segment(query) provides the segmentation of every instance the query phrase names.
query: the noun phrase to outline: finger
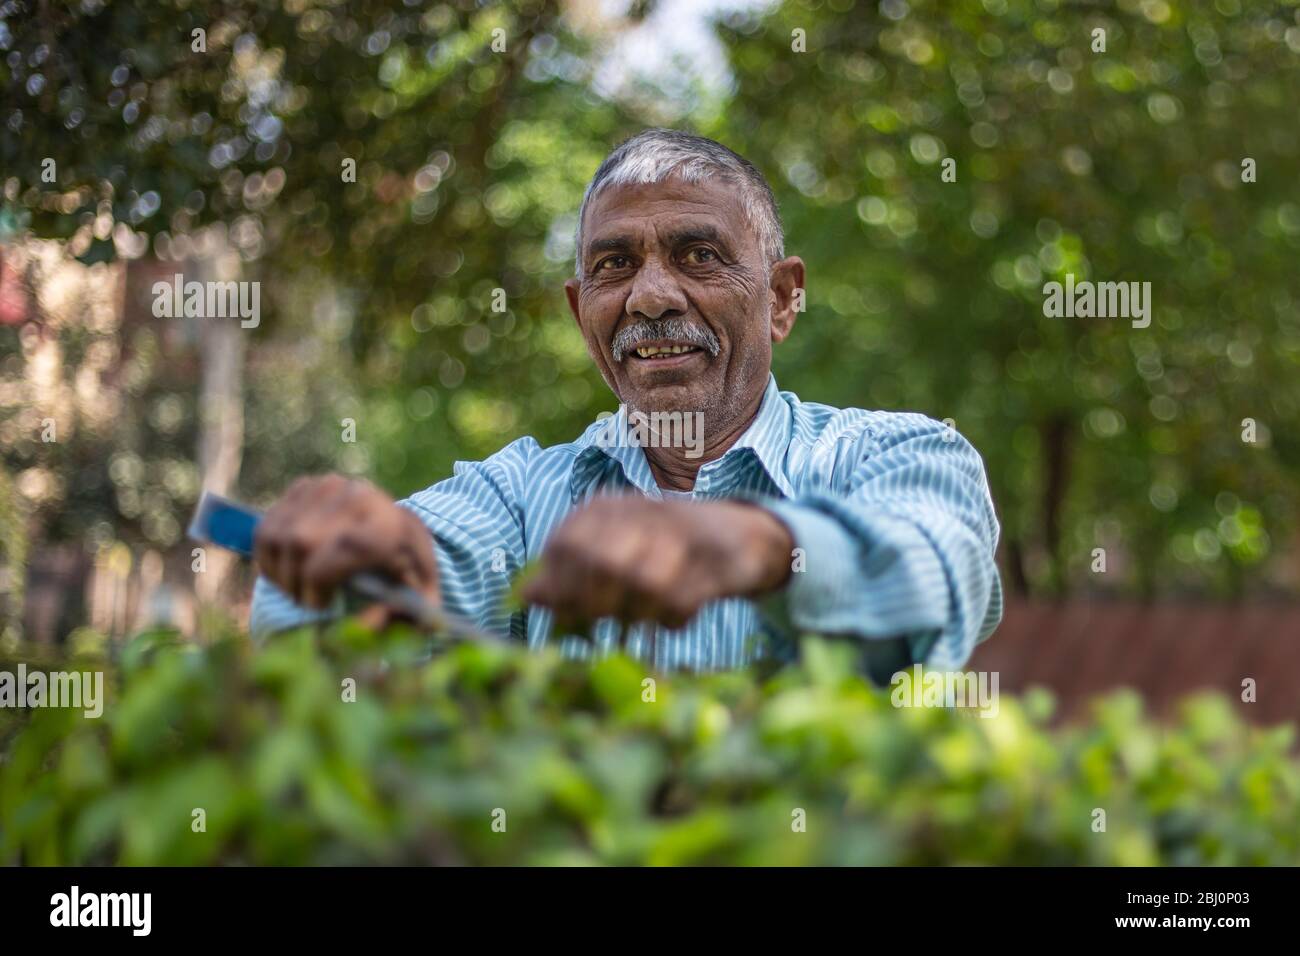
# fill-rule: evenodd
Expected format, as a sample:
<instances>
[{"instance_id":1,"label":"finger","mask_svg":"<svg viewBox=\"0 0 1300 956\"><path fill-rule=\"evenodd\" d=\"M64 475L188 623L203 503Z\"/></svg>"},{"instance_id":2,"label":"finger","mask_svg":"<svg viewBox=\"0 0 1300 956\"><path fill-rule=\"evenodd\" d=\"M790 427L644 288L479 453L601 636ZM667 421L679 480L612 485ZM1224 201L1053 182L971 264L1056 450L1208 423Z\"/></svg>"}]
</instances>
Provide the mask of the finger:
<instances>
[{"instance_id":1,"label":"finger","mask_svg":"<svg viewBox=\"0 0 1300 956\"><path fill-rule=\"evenodd\" d=\"M373 570L413 588L436 603L440 603L437 566L430 530L413 514L385 497L379 503L372 497L354 507L347 532L348 540L357 563L354 570Z\"/></svg>"},{"instance_id":2,"label":"finger","mask_svg":"<svg viewBox=\"0 0 1300 956\"><path fill-rule=\"evenodd\" d=\"M280 500L275 503L259 523L254 534L254 558L263 574L284 591L291 594L294 586L291 572L286 579L282 569L286 567L292 572L292 561L286 561L285 552L298 525L303 509L327 486L325 477L304 477L293 482Z\"/></svg>"},{"instance_id":3,"label":"finger","mask_svg":"<svg viewBox=\"0 0 1300 956\"><path fill-rule=\"evenodd\" d=\"M298 603L313 602L310 606L322 606L326 596L306 593L310 582L304 578L304 568L311 556L340 531L344 505L350 492L346 480L332 476L338 480L323 479L315 485L313 490L298 499L291 522L287 520L278 555L277 567L282 586Z\"/></svg>"},{"instance_id":4,"label":"finger","mask_svg":"<svg viewBox=\"0 0 1300 956\"><path fill-rule=\"evenodd\" d=\"M689 579L688 549L677 539L665 540L662 535L653 548L640 556L632 580L633 599L629 612L635 619L655 622L674 629L682 626L694 613L695 583Z\"/></svg>"},{"instance_id":5,"label":"finger","mask_svg":"<svg viewBox=\"0 0 1300 956\"><path fill-rule=\"evenodd\" d=\"M567 568L561 565L554 556L548 558L544 553L539 571L526 583L522 595L526 603L559 611L570 603L567 596L569 579Z\"/></svg>"},{"instance_id":6,"label":"finger","mask_svg":"<svg viewBox=\"0 0 1300 956\"><path fill-rule=\"evenodd\" d=\"M372 604L359 612L356 616L358 621L369 630L376 632L386 630L392 622L394 616L391 609L382 604Z\"/></svg>"},{"instance_id":7,"label":"finger","mask_svg":"<svg viewBox=\"0 0 1300 956\"><path fill-rule=\"evenodd\" d=\"M431 534L416 517L370 489L362 489L333 514L334 524L328 528L323 542L313 550L302 570L303 600L324 607L333 591L359 571L374 571L417 590L434 605L441 604Z\"/></svg>"},{"instance_id":8,"label":"finger","mask_svg":"<svg viewBox=\"0 0 1300 956\"><path fill-rule=\"evenodd\" d=\"M435 584L427 579L420 569L419 561L415 556L417 547L409 543L405 543L389 556L385 566L381 569L384 575L418 592L436 606L440 606L440 594Z\"/></svg>"},{"instance_id":9,"label":"finger","mask_svg":"<svg viewBox=\"0 0 1300 956\"><path fill-rule=\"evenodd\" d=\"M404 511L405 521L411 530L409 539L403 548L404 557L411 562L412 570L408 577L408 582L436 605L441 605L438 567L433 537L429 530L416 515Z\"/></svg>"},{"instance_id":10,"label":"finger","mask_svg":"<svg viewBox=\"0 0 1300 956\"><path fill-rule=\"evenodd\" d=\"M633 597L632 586L639 557L651 547L646 528L634 524L603 530L586 544L585 559L581 562L575 595L579 611L588 618L595 619L612 616L626 619L626 611Z\"/></svg>"},{"instance_id":11,"label":"finger","mask_svg":"<svg viewBox=\"0 0 1300 956\"><path fill-rule=\"evenodd\" d=\"M554 632L558 634L576 633L585 625L577 598L576 573L567 562L552 551L549 558L544 554L541 568L525 587L523 597L528 604L551 609Z\"/></svg>"},{"instance_id":12,"label":"finger","mask_svg":"<svg viewBox=\"0 0 1300 956\"><path fill-rule=\"evenodd\" d=\"M595 503L586 503L568 515L552 533L544 545L537 570L524 586L521 595L526 603L551 608L555 613L553 617L557 627L564 621L582 553L581 542L583 525L596 508Z\"/></svg>"},{"instance_id":13,"label":"finger","mask_svg":"<svg viewBox=\"0 0 1300 956\"><path fill-rule=\"evenodd\" d=\"M327 606L335 590L352 574L361 569L362 563L359 559L355 540L349 531L343 531L321 547L317 548L307 559L302 570L302 576L305 583L303 589L303 602L312 607L323 608Z\"/></svg>"},{"instance_id":14,"label":"finger","mask_svg":"<svg viewBox=\"0 0 1300 956\"><path fill-rule=\"evenodd\" d=\"M574 619L583 615L585 605L584 591L593 586L593 571L590 565L591 553L590 539L594 536L585 529L588 515L579 511L565 521L546 544L541 557L541 570L524 595L531 600L555 611L557 623Z\"/></svg>"},{"instance_id":15,"label":"finger","mask_svg":"<svg viewBox=\"0 0 1300 956\"><path fill-rule=\"evenodd\" d=\"M323 608L328 606L338 585L348 573L345 568L340 576L333 572L340 539L347 535L351 512L358 498L363 496L364 488L360 482L347 481L342 484L322 488L319 501L301 513L294 554L300 563L298 567L298 584L301 602L308 607ZM322 567L326 573L320 574Z\"/></svg>"},{"instance_id":16,"label":"finger","mask_svg":"<svg viewBox=\"0 0 1300 956\"><path fill-rule=\"evenodd\" d=\"M254 532L254 559L261 572L278 585L278 568L279 552L283 544L287 513L283 500L271 507L258 524Z\"/></svg>"}]
</instances>

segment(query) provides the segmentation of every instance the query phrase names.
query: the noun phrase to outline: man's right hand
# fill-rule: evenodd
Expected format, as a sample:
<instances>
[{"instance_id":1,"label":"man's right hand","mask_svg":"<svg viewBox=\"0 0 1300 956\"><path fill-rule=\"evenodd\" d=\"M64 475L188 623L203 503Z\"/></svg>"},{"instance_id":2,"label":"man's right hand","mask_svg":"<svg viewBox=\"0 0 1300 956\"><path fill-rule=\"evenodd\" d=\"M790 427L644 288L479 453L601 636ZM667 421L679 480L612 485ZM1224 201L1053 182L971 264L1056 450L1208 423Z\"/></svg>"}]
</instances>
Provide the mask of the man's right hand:
<instances>
[{"instance_id":1,"label":"man's right hand","mask_svg":"<svg viewBox=\"0 0 1300 956\"><path fill-rule=\"evenodd\" d=\"M332 475L298 479L264 516L255 533L254 557L263 575L302 606L320 609L328 607L338 586L358 571L376 571L415 589L436 605L440 604L438 573L431 534L419 519L369 482ZM387 610L374 606L362 615L371 626L382 626L389 618Z\"/></svg>"}]
</instances>

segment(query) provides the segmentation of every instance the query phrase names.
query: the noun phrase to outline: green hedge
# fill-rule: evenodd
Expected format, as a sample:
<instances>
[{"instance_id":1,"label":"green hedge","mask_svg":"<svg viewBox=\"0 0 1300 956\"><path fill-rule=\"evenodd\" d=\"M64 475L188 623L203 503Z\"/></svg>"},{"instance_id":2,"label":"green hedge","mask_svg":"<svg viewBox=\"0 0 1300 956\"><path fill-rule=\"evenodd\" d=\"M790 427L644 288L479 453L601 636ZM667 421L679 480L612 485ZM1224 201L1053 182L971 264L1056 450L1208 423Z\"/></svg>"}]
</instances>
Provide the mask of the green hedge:
<instances>
[{"instance_id":1,"label":"green hedge","mask_svg":"<svg viewBox=\"0 0 1300 956\"><path fill-rule=\"evenodd\" d=\"M74 710L0 710L0 864L408 863L463 864L1293 864L1300 860L1300 767L1291 755L1292 728L1247 728L1222 697L1192 698L1173 726L1151 723L1131 694L1101 699L1087 725L1050 730L1048 695L1004 696L992 720L938 708L900 708L858 676L845 646L809 639L799 664L773 674L659 675L649 703L641 665L619 656L588 665L509 647L456 646L428 658L406 631L376 637L348 623L325 633L286 634L263 649L235 637L201 648L160 633L137 637L111 662L82 657L64 666L107 668L108 703L99 721ZM356 702L343 701L343 679L356 680ZM193 832L194 809L206 814L206 832ZM1106 832L1093 829L1098 807L1106 812Z\"/></svg>"}]
</instances>

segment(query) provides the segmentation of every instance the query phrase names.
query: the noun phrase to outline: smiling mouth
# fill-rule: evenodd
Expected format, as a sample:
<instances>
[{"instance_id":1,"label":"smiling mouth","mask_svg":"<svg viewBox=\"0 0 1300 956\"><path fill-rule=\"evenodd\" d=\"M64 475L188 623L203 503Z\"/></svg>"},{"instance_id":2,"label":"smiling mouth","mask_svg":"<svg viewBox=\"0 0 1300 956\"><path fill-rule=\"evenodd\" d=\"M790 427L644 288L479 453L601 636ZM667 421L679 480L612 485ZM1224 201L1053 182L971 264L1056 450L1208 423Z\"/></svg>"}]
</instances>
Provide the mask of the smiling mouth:
<instances>
[{"instance_id":1,"label":"smiling mouth","mask_svg":"<svg viewBox=\"0 0 1300 956\"><path fill-rule=\"evenodd\" d=\"M650 363L668 366L693 362L692 356L702 352L715 358L720 352L720 344L715 333L704 324L673 317L655 320L639 320L619 330L610 343L612 357L616 363L635 358L635 364Z\"/></svg>"},{"instance_id":2,"label":"smiling mouth","mask_svg":"<svg viewBox=\"0 0 1300 956\"><path fill-rule=\"evenodd\" d=\"M680 355L702 352L704 350L695 345L671 343L673 344L641 344L636 346L632 353L639 359L649 361L664 361Z\"/></svg>"}]
</instances>

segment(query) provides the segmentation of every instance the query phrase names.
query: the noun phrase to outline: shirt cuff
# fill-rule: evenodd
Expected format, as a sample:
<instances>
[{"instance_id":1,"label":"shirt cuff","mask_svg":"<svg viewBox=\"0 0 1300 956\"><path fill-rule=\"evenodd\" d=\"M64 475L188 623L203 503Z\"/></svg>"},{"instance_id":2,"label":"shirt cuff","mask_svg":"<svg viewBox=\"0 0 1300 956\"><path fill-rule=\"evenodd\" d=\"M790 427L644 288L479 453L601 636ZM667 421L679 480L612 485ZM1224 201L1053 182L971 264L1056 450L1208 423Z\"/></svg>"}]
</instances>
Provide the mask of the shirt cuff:
<instances>
[{"instance_id":1,"label":"shirt cuff","mask_svg":"<svg viewBox=\"0 0 1300 956\"><path fill-rule=\"evenodd\" d=\"M248 630L255 640L263 640L274 633L328 621L342 616L345 609L341 594L337 595L331 609L320 611L306 608L294 603L290 597L260 575L255 582Z\"/></svg>"},{"instance_id":2,"label":"shirt cuff","mask_svg":"<svg viewBox=\"0 0 1300 956\"><path fill-rule=\"evenodd\" d=\"M791 622L798 628L819 628L825 625L827 614L852 604L854 594L861 591L857 542L835 519L819 511L787 501L762 502L765 508L786 525L795 543L795 549L791 556L791 575L784 590L785 602Z\"/></svg>"},{"instance_id":3,"label":"shirt cuff","mask_svg":"<svg viewBox=\"0 0 1300 956\"><path fill-rule=\"evenodd\" d=\"M811 506L778 499L755 501L786 525L795 543L791 575L785 587L759 600L759 611L784 639L793 640L803 633L857 637L863 644L863 666L877 683L887 683L892 673L927 659L942 632L941 627L903 633L874 632L866 625L871 612L862 605L872 590L863 576L863 543L832 516Z\"/></svg>"}]
</instances>

